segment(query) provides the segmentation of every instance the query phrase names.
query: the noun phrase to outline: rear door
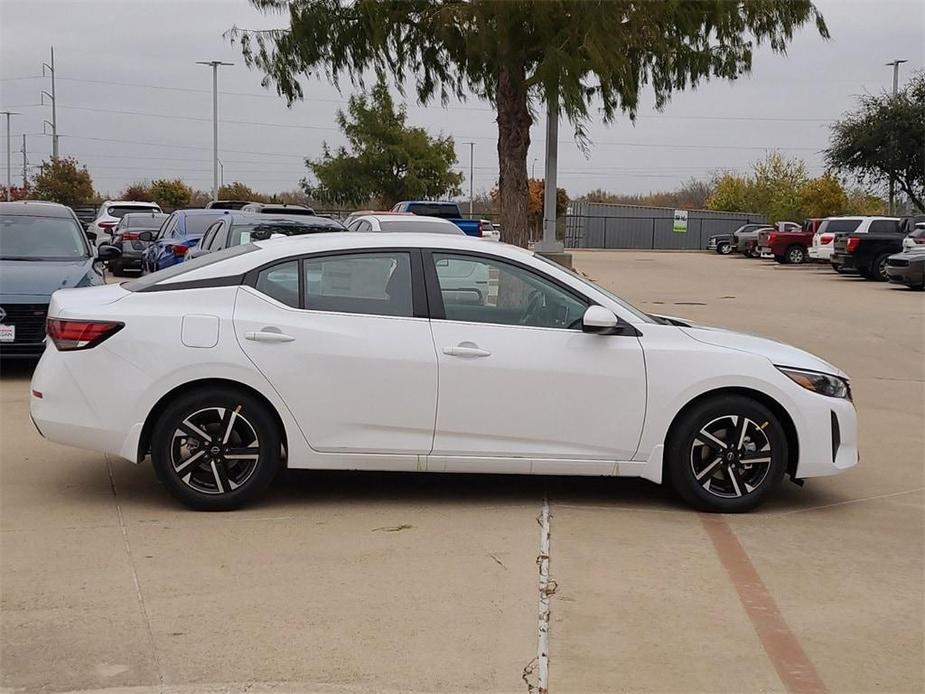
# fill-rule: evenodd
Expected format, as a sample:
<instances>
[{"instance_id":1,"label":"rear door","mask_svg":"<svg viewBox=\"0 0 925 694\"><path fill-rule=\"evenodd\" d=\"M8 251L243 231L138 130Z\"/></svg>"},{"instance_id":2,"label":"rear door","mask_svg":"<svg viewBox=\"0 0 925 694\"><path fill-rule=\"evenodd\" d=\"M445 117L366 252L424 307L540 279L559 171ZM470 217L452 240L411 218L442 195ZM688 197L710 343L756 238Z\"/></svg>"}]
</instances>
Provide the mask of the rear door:
<instances>
[{"instance_id":1,"label":"rear door","mask_svg":"<svg viewBox=\"0 0 925 694\"><path fill-rule=\"evenodd\" d=\"M235 301L234 325L238 341L245 353L285 401L313 449L319 452L381 454L426 454L432 449L437 391L437 362L426 309L419 250L379 250L367 252L340 252L284 260L251 274Z\"/></svg>"}]
</instances>

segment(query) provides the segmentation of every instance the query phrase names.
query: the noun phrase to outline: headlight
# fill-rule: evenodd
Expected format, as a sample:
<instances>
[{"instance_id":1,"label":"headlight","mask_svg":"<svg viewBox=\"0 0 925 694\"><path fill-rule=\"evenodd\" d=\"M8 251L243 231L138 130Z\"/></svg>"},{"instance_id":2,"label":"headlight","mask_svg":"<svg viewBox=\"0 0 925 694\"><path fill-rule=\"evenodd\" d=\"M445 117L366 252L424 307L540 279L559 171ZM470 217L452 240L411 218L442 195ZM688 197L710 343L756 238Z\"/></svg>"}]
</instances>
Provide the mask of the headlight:
<instances>
[{"instance_id":1,"label":"headlight","mask_svg":"<svg viewBox=\"0 0 925 694\"><path fill-rule=\"evenodd\" d=\"M845 379L829 374L818 372L777 366L778 370L787 376L796 383L806 389L822 395L838 398L851 399L851 392L849 382Z\"/></svg>"}]
</instances>

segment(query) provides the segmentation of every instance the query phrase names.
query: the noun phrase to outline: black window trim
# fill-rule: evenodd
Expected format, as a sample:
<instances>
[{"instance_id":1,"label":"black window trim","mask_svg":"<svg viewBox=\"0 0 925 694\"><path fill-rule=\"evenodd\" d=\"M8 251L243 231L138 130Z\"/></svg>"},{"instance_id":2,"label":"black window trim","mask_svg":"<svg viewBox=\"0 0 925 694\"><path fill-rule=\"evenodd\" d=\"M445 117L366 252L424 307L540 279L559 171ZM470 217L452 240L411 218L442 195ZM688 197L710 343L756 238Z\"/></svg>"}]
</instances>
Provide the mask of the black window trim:
<instances>
[{"instance_id":1,"label":"black window trim","mask_svg":"<svg viewBox=\"0 0 925 694\"><path fill-rule=\"evenodd\" d=\"M257 277L263 270L292 261L298 261L299 277L299 306L290 308L305 311L317 310L306 307L304 261L328 257L354 255L377 255L403 253L409 255L412 281L412 316L399 316L370 313L355 313L349 314L393 319L398 318L429 318L428 311L429 306L426 291L421 250L413 247L393 247L371 248L344 248L300 254L276 259L254 268L245 273L240 284L250 287L256 291ZM337 312L324 311L331 314Z\"/></svg>"}]
</instances>

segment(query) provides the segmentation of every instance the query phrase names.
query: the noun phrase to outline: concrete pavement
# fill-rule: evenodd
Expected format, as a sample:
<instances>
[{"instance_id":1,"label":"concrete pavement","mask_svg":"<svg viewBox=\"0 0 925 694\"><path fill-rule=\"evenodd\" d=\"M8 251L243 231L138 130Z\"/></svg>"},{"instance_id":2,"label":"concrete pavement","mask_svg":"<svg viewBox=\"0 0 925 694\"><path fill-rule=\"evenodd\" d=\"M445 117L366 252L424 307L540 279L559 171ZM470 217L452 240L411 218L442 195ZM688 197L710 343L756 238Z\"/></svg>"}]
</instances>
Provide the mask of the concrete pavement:
<instances>
[{"instance_id":1,"label":"concrete pavement","mask_svg":"<svg viewBox=\"0 0 925 694\"><path fill-rule=\"evenodd\" d=\"M551 508L551 574L559 586L551 601L550 692L583 692L922 691L925 521L925 294L840 276L823 266L790 267L756 260L693 253L578 252L575 267L646 310L775 337L817 353L850 373L861 420L861 464L842 476L809 481L803 489L786 482L777 498L751 515L704 518L684 507L666 490L640 480L297 472L284 475L260 504L235 513L199 514L180 509L158 486L151 469L45 442L27 421L29 367L4 364L0 388L0 598L0 684L11 691L257 692L528 691L521 674L537 650L537 515L547 492Z\"/></svg>"}]
</instances>

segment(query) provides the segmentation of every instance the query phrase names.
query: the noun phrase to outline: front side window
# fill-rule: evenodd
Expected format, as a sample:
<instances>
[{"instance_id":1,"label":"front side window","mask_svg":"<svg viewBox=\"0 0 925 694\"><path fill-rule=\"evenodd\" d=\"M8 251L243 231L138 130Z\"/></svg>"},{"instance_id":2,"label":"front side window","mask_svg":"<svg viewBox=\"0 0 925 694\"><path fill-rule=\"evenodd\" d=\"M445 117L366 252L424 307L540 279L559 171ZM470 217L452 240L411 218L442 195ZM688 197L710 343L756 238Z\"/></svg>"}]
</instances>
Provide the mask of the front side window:
<instances>
[{"instance_id":1,"label":"front side window","mask_svg":"<svg viewBox=\"0 0 925 694\"><path fill-rule=\"evenodd\" d=\"M0 219L0 259L63 260L87 257L89 254L81 227L72 218L63 218L11 215L2 215Z\"/></svg>"},{"instance_id":2,"label":"front side window","mask_svg":"<svg viewBox=\"0 0 925 694\"><path fill-rule=\"evenodd\" d=\"M438 283L443 300L446 319L460 321L532 327L581 330L583 315L589 304L553 282L519 266L486 257L440 253L433 253L433 258Z\"/></svg>"},{"instance_id":3,"label":"front side window","mask_svg":"<svg viewBox=\"0 0 925 694\"><path fill-rule=\"evenodd\" d=\"M869 232L874 233L898 233L899 229L899 222L896 220L873 220L869 227Z\"/></svg>"},{"instance_id":4,"label":"front side window","mask_svg":"<svg viewBox=\"0 0 925 694\"><path fill-rule=\"evenodd\" d=\"M380 253L359 253L304 259L305 308L311 310L353 313L387 316L413 317L411 264L409 254L405 252L384 252Z\"/></svg>"}]
</instances>

